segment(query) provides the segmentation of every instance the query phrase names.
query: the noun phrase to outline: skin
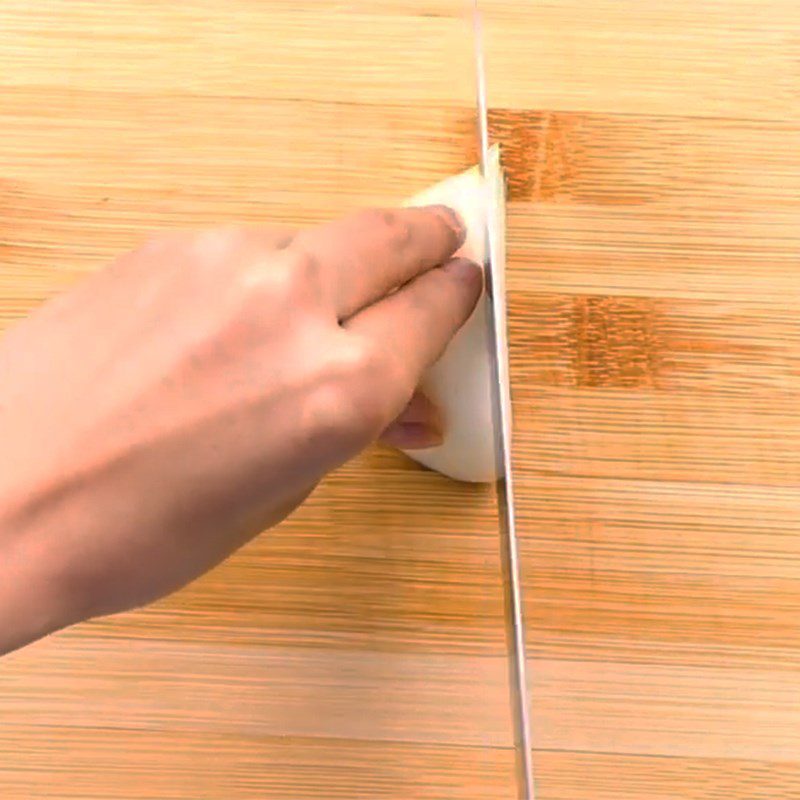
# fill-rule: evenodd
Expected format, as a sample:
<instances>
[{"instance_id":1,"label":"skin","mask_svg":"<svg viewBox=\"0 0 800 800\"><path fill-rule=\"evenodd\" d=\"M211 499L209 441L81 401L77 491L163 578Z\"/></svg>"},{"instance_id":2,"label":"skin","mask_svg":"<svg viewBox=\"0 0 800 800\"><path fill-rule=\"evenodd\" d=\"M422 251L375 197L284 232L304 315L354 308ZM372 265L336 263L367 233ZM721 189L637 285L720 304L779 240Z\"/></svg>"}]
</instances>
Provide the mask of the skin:
<instances>
[{"instance_id":1,"label":"skin","mask_svg":"<svg viewBox=\"0 0 800 800\"><path fill-rule=\"evenodd\" d=\"M264 529L279 522L307 497L321 478L379 437L404 447L427 447L441 437L441 422L428 401L414 392L421 375L439 356L473 309L483 286L479 267L452 256L465 239L461 221L446 207L370 211L304 231L225 228L158 237L43 306L0 341L0 654L79 621L140 606L172 592L207 571Z\"/></svg>"}]
</instances>

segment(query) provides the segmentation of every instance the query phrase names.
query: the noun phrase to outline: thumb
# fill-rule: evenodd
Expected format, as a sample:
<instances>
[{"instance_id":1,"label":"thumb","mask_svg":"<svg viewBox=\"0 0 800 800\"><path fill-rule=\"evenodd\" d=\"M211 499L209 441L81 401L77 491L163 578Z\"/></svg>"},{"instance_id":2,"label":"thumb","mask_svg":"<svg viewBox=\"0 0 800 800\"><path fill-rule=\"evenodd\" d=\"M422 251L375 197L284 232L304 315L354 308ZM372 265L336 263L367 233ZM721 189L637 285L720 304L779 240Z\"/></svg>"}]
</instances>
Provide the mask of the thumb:
<instances>
[{"instance_id":1,"label":"thumb","mask_svg":"<svg viewBox=\"0 0 800 800\"><path fill-rule=\"evenodd\" d=\"M423 393L418 390L414 394L405 409L380 437L381 442L400 449L424 449L441 445L443 440L443 426L440 412Z\"/></svg>"}]
</instances>

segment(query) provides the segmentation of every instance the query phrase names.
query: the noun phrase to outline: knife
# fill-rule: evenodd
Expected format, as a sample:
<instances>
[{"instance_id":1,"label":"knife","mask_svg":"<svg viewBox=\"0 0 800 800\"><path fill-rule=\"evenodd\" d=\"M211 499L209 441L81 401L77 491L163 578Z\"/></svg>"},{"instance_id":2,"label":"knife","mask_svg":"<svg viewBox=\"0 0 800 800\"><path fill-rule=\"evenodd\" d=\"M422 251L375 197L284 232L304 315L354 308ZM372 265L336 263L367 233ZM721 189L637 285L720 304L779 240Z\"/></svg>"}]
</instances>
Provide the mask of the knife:
<instances>
[{"instance_id":1,"label":"knife","mask_svg":"<svg viewBox=\"0 0 800 800\"><path fill-rule=\"evenodd\" d=\"M495 453L498 478L496 488L504 579L506 634L509 657L509 678L514 726L518 782L518 797L522 800L534 800L530 706L527 678L525 631L520 560L516 525L511 448L511 406L509 364L506 328L506 308L502 270L505 266L499 247L497 204L497 186L491 182L501 179L490 166L487 97L482 20L478 0L474 0L473 10L478 129L480 153L479 160L486 213L486 260L484 265L488 306L488 338L493 377L492 384L492 398Z\"/></svg>"}]
</instances>

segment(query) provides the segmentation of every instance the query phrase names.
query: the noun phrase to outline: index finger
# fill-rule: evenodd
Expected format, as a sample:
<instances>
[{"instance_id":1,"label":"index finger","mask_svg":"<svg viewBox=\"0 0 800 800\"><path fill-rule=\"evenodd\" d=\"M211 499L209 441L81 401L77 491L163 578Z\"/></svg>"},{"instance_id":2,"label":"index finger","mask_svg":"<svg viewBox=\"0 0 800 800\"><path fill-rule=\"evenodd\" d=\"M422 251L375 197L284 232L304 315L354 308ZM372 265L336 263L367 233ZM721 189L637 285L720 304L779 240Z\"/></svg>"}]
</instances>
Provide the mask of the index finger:
<instances>
[{"instance_id":1,"label":"index finger","mask_svg":"<svg viewBox=\"0 0 800 800\"><path fill-rule=\"evenodd\" d=\"M448 261L462 245L466 236L465 226L457 213L444 205L415 208L383 209L367 209L298 234L291 246L302 251L318 264L339 319L344 320L384 297L393 290L425 272Z\"/></svg>"},{"instance_id":2,"label":"index finger","mask_svg":"<svg viewBox=\"0 0 800 800\"><path fill-rule=\"evenodd\" d=\"M408 385L416 386L424 370L437 361L451 340L472 314L483 290L483 271L477 264L463 258L456 258L439 269L434 269L419 277L388 297L358 314L346 323L345 329L374 343L399 367Z\"/></svg>"}]
</instances>

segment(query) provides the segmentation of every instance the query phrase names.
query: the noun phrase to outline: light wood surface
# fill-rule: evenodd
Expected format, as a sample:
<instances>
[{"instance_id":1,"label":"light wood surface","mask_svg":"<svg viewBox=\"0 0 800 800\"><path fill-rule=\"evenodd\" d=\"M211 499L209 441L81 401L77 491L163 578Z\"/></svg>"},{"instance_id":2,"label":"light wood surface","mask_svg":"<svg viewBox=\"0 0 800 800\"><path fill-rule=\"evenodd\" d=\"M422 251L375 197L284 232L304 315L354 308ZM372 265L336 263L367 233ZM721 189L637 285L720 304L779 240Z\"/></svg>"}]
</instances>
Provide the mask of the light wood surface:
<instances>
[{"instance_id":1,"label":"light wood surface","mask_svg":"<svg viewBox=\"0 0 800 800\"><path fill-rule=\"evenodd\" d=\"M510 175L509 271L518 471L540 800L774 800L800 797L800 8L791 0L486 0L491 124ZM190 588L150 609L74 628L0 662L0 797L123 800L380 798L446 800L514 798L497 533L491 494L425 473L397 454L375 449L332 477L297 515ZM4 0L0 13L0 324L6 324L156 229L233 220L308 223L372 203L392 203L475 161L469 31L454 0L115 0Z\"/></svg>"}]
</instances>

